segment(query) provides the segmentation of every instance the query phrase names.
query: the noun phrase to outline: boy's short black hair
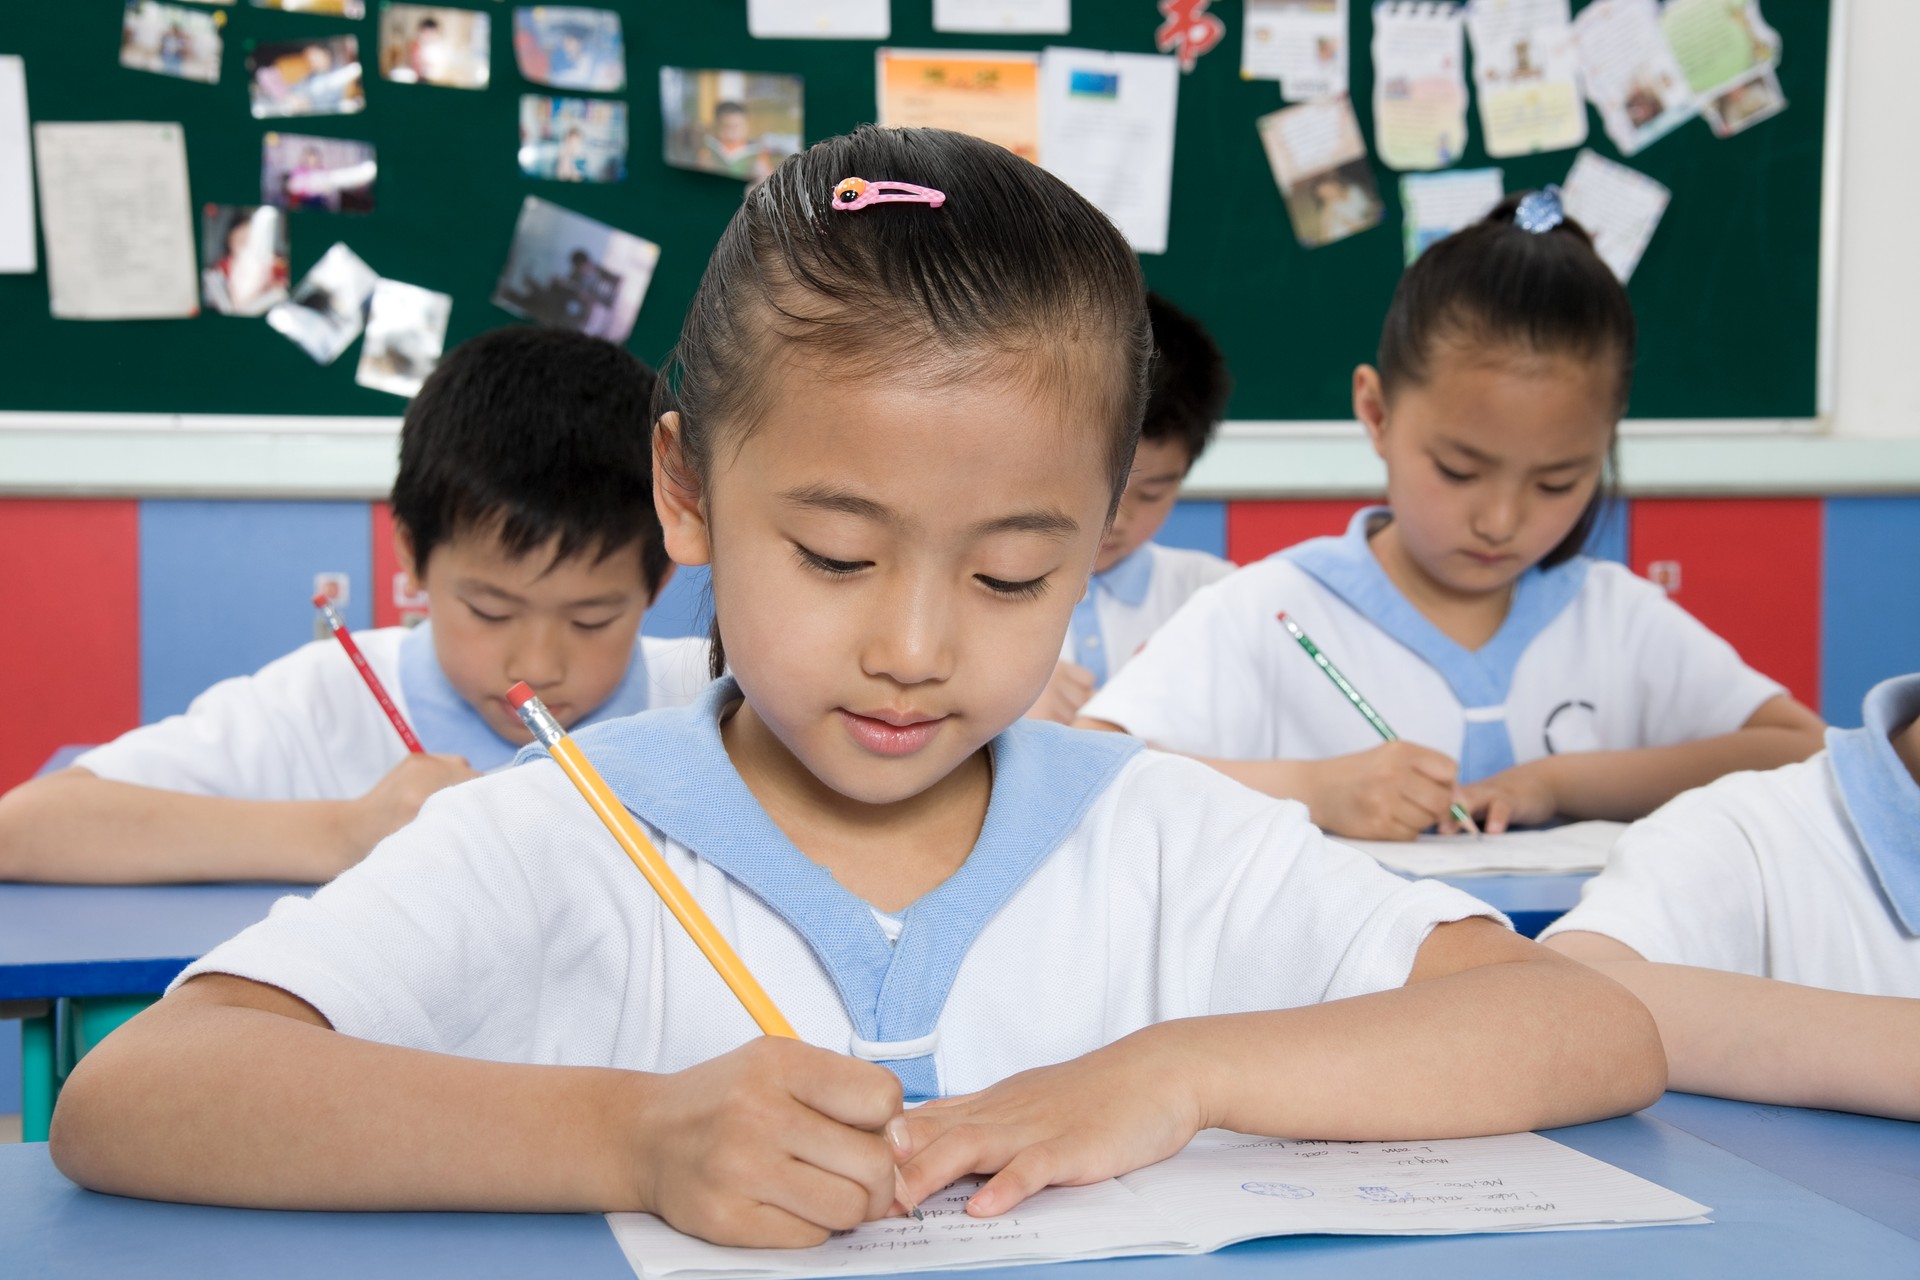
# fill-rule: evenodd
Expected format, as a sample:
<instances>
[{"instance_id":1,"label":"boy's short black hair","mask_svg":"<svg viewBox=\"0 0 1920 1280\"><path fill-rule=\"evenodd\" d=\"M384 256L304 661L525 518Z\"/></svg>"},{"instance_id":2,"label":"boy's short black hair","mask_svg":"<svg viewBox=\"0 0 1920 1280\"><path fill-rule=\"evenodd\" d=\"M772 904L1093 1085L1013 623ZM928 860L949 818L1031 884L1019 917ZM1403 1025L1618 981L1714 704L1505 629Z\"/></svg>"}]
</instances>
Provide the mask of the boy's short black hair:
<instances>
[{"instance_id":1,"label":"boy's short black hair","mask_svg":"<svg viewBox=\"0 0 1920 1280\"><path fill-rule=\"evenodd\" d=\"M393 515L409 534L419 571L423 571L433 550L455 536L480 529L494 534L510 556L522 556L555 541L555 562L584 554L599 560L637 542L646 586L651 593L664 579L669 564L651 495L650 409L655 371L618 346L572 331L517 326L482 334L448 353L407 408L401 433L399 470L391 496Z\"/></svg>"},{"instance_id":2,"label":"boy's short black hair","mask_svg":"<svg viewBox=\"0 0 1920 1280\"><path fill-rule=\"evenodd\" d=\"M1143 439L1174 439L1186 445L1189 465L1200 458L1224 415L1232 384L1222 353L1202 324L1151 290L1146 295L1155 348L1142 431Z\"/></svg>"}]
</instances>

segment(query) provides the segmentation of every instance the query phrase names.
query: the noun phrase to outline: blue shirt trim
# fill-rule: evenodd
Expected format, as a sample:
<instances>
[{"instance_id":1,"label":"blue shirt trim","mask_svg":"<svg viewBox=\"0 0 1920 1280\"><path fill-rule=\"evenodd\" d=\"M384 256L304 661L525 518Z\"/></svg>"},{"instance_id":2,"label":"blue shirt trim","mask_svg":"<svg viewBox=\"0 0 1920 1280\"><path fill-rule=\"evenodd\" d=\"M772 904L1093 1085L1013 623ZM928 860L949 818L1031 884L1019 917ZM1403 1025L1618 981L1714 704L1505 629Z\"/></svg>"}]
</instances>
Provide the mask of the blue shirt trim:
<instances>
[{"instance_id":1,"label":"blue shirt trim","mask_svg":"<svg viewBox=\"0 0 1920 1280\"><path fill-rule=\"evenodd\" d=\"M603 723L575 737L627 809L746 887L805 939L836 986L859 1039L891 1046L932 1036L961 962L988 921L1071 833L1141 744L1125 735L1086 732L1030 720L1017 721L990 743L993 779L988 811L978 841L960 870L903 912L899 941L889 944L868 903L842 887L825 868L807 858L767 816L731 764L720 735L721 718L742 695L731 677L717 681L689 706ZM909 1097L938 1097L940 1087L931 1050L917 1056L879 1060L896 1073ZM531 746L519 756L524 761L546 754Z\"/></svg>"},{"instance_id":2,"label":"blue shirt trim","mask_svg":"<svg viewBox=\"0 0 1920 1280\"><path fill-rule=\"evenodd\" d=\"M1530 645L1579 595L1592 561L1581 555L1550 569L1529 568L1516 580L1507 616L1492 638L1478 650L1468 650L1438 630L1394 585L1368 545L1368 527L1375 518L1391 515L1385 507L1368 507L1355 514L1344 536L1312 539L1281 554L1438 672L1468 715L1458 760L1460 782L1470 783L1511 768L1515 761L1511 732L1503 714L1476 718L1472 712L1502 713L1518 664ZM1391 709L1378 707L1391 723Z\"/></svg>"},{"instance_id":3,"label":"blue shirt trim","mask_svg":"<svg viewBox=\"0 0 1920 1280\"><path fill-rule=\"evenodd\" d=\"M1098 607L1098 596L1104 592L1126 606L1137 608L1144 603L1151 584L1155 564L1152 544L1147 542L1103 573L1092 575L1086 592L1071 614L1070 632L1075 660L1092 674L1096 688L1104 686L1110 674L1109 643L1102 629Z\"/></svg>"},{"instance_id":4,"label":"blue shirt trim","mask_svg":"<svg viewBox=\"0 0 1920 1280\"><path fill-rule=\"evenodd\" d=\"M430 752L463 756L476 771L486 773L512 762L520 745L502 738L449 682L438 662L428 621L417 626L401 641L399 659L400 687L407 717L421 743ZM577 728L648 709L650 685L640 636L636 635L629 665L621 682L603 703L576 724Z\"/></svg>"},{"instance_id":5,"label":"blue shirt trim","mask_svg":"<svg viewBox=\"0 0 1920 1280\"><path fill-rule=\"evenodd\" d=\"M1830 761L1849 818L1895 914L1909 935L1920 936L1920 786L1893 748L1891 737L1920 717L1920 673L1883 681L1868 692L1863 704L1863 728L1850 730L1828 729L1826 737Z\"/></svg>"}]
</instances>

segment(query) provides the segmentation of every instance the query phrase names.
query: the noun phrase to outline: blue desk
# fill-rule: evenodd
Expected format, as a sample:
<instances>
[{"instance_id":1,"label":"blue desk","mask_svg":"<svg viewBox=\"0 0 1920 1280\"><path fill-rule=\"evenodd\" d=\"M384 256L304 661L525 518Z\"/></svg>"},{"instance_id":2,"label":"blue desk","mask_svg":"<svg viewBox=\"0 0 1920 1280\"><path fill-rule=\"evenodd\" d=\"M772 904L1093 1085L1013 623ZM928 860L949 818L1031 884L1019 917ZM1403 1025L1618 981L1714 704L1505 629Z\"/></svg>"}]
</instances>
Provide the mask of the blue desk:
<instances>
[{"instance_id":1,"label":"blue desk","mask_svg":"<svg viewBox=\"0 0 1920 1280\"><path fill-rule=\"evenodd\" d=\"M1532 938L1578 903L1582 886L1592 877L1585 874L1555 874L1441 878L1443 882L1474 896L1504 912L1523 936Z\"/></svg>"},{"instance_id":2,"label":"blue desk","mask_svg":"<svg viewBox=\"0 0 1920 1280\"><path fill-rule=\"evenodd\" d=\"M1290 1280L1482 1279L1507 1275L1570 1277L1711 1277L1920 1276L1920 1242L1842 1203L1671 1125L1652 1112L1636 1116L1552 1133L1561 1141L1713 1206L1714 1225L1587 1232L1411 1238L1302 1237L1253 1242L1198 1259L1161 1258L1081 1264L1069 1271L1028 1266L995 1273L1041 1280L1141 1280L1284 1275ZM0 1148L0 1266L9 1276L120 1280L130 1274L154 1277L352 1277L465 1280L485 1276L562 1275L579 1280L626 1280L632 1274L601 1220L592 1216L289 1213L166 1205L91 1194L71 1186L52 1167L43 1145ZM1701 1099L1685 1105L1736 1131L1754 1128L1752 1108ZM1837 1152L1850 1149L1849 1128L1825 1112L1792 1113L1811 1133L1828 1134ZM1908 1154L1920 1143L1920 1126L1909 1126Z\"/></svg>"},{"instance_id":3,"label":"blue desk","mask_svg":"<svg viewBox=\"0 0 1920 1280\"><path fill-rule=\"evenodd\" d=\"M1807 1190L1844 1205L1920 1242L1920 1124L1851 1114L1738 1102L1670 1092L1649 1113L1738 1157L1788 1179Z\"/></svg>"},{"instance_id":4,"label":"blue desk","mask_svg":"<svg viewBox=\"0 0 1920 1280\"><path fill-rule=\"evenodd\" d=\"M312 893L311 887L257 884L86 886L0 884L0 1002L14 1002L11 1015L24 1017L20 1032L22 1128L27 1140L43 1139L61 1080L85 1050L161 991L187 964L266 915L273 902L289 892Z\"/></svg>"}]
</instances>

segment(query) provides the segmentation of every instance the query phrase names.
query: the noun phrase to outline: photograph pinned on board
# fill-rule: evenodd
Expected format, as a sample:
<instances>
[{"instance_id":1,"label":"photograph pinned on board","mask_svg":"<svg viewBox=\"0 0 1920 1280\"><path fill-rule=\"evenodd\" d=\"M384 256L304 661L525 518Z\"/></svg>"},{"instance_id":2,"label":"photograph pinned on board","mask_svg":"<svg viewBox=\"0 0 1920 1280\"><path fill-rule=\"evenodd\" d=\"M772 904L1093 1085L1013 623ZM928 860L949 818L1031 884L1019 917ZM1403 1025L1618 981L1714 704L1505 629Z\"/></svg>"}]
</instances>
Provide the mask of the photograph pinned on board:
<instances>
[{"instance_id":1,"label":"photograph pinned on board","mask_svg":"<svg viewBox=\"0 0 1920 1280\"><path fill-rule=\"evenodd\" d=\"M1340 97L1288 107L1258 118L1256 125L1299 243L1308 248L1321 247L1378 225L1385 211L1350 100Z\"/></svg>"},{"instance_id":2,"label":"photograph pinned on board","mask_svg":"<svg viewBox=\"0 0 1920 1280\"><path fill-rule=\"evenodd\" d=\"M252 116L256 119L355 114L366 108L357 37L349 35L312 40L258 43L247 52L247 67Z\"/></svg>"},{"instance_id":3,"label":"photograph pinned on board","mask_svg":"<svg viewBox=\"0 0 1920 1280\"><path fill-rule=\"evenodd\" d=\"M364 214L374 210L374 183L378 172L374 145L364 141L268 132L263 139L262 201L288 210Z\"/></svg>"},{"instance_id":4,"label":"photograph pinned on board","mask_svg":"<svg viewBox=\"0 0 1920 1280\"><path fill-rule=\"evenodd\" d=\"M227 206L208 203L202 209L202 300L207 310L224 315L259 316L286 297L290 277L287 221L283 210L273 206Z\"/></svg>"},{"instance_id":5,"label":"photograph pinned on board","mask_svg":"<svg viewBox=\"0 0 1920 1280\"><path fill-rule=\"evenodd\" d=\"M1701 101L1701 110L1717 138L1731 137L1785 110L1788 104L1778 80L1775 68L1770 64L1762 64L1734 82L1722 86Z\"/></svg>"},{"instance_id":6,"label":"photograph pinned on board","mask_svg":"<svg viewBox=\"0 0 1920 1280\"><path fill-rule=\"evenodd\" d=\"M443 354L452 300L449 295L382 278L373 287L356 381L360 385L409 398L416 394Z\"/></svg>"},{"instance_id":7,"label":"photograph pinned on board","mask_svg":"<svg viewBox=\"0 0 1920 1280\"><path fill-rule=\"evenodd\" d=\"M357 19L364 18L366 10L365 0L251 0L252 7L315 15ZM230 4L232 0L219 0Z\"/></svg>"},{"instance_id":8,"label":"photograph pinned on board","mask_svg":"<svg viewBox=\"0 0 1920 1280\"><path fill-rule=\"evenodd\" d=\"M728 70L704 70L662 66L660 75L665 161L670 165L756 182L768 176L782 160L801 151L803 132L803 82L800 76Z\"/></svg>"},{"instance_id":9,"label":"photograph pinned on board","mask_svg":"<svg viewBox=\"0 0 1920 1280\"><path fill-rule=\"evenodd\" d=\"M219 82L223 44L219 28L225 23L225 13L211 12L148 0L129 0L124 9L120 62L124 68L213 84Z\"/></svg>"},{"instance_id":10,"label":"photograph pinned on board","mask_svg":"<svg viewBox=\"0 0 1920 1280\"><path fill-rule=\"evenodd\" d=\"M532 83L556 88L595 92L618 92L626 86L626 73L621 15L607 10L575 7L535 6L514 9L514 56L521 76Z\"/></svg>"},{"instance_id":11,"label":"photograph pinned on board","mask_svg":"<svg viewBox=\"0 0 1920 1280\"><path fill-rule=\"evenodd\" d=\"M336 243L326 252L287 298L267 311L266 323L302 348L318 365L330 365L363 332L368 304L378 278L376 273L343 243Z\"/></svg>"},{"instance_id":12,"label":"photograph pinned on board","mask_svg":"<svg viewBox=\"0 0 1920 1280\"><path fill-rule=\"evenodd\" d=\"M628 144L627 107L623 101L522 95L520 103L520 133L519 166L526 176L569 182L617 182L625 178Z\"/></svg>"},{"instance_id":13,"label":"photograph pinned on board","mask_svg":"<svg viewBox=\"0 0 1920 1280\"><path fill-rule=\"evenodd\" d=\"M574 330L623 344L630 335L659 257L658 245L535 197L524 199L508 258L491 299L495 306L546 326Z\"/></svg>"},{"instance_id":14,"label":"photograph pinned on board","mask_svg":"<svg viewBox=\"0 0 1920 1280\"><path fill-rule=\"evenodd\" d=\"M386 4L379 13L379 64L381 77L397 83L424 84L466 89L485 89L489 81L490 16L483 11L411 4Z\"/></svg>"}]
</instances>

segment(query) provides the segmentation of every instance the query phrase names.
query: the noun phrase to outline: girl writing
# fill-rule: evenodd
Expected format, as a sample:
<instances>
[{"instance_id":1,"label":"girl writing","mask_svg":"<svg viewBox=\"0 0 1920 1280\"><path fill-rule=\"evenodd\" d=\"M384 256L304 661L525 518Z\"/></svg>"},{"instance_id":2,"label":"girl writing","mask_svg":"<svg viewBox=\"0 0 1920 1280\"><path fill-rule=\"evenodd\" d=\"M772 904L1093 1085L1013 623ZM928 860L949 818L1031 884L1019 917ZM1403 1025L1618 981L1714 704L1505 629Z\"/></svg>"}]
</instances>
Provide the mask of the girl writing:
<instances>
[{"instance_id":1,"label":"girl writing","mask_svg":"<svg viewBox=\"0 0 1920 1280\"><path fill-rule=\"evenodd\" d=\"M1377 365L1355 371L1353 405L1387 471L1387 505L1360 511L1345 536L1302 543L1197 594L1081 712L1083 726L1122 729L1164 749L1194 754L1260 791L1303 800L1323 829L1356 838L1407 839L1436 824L1450 830L1449 807L1458 799L1492 832L1564 818L1638 819L1679 793L1734 771L1778 767L1820 750L1822 722L1646 581L1581 553L1607 501L1602 481L1629 390L1637 334L1627 294L1551 190L1513 201L1426 251L1402 278L1383 328ZM1403 737L1386 745L1276 620L1281 611L1295 619Z\"/></svg>"},{"instance_id":2,"label":"girl writing","mask_svg":"<svg viewBox=\"0 0 1920 1280\"><path fill-rule=\"evenodd\" d=\"M1142 282L1129 246L1095 208L1038 166L959 133L871 128L815 145L750 193L721 238L689 313L655 431L655 501L675 560L712 566L718 678L695 707L613 721L576 738L806 1041L764 1039L552 763L542 759L443 793L361 865L190 966L173 992L90 1054L71 1079L53 1123L55 1160L83 1184L133 1195L273 1206L654 1211L682 1230L730 1243L801 1246L892 1210L896 1169L916 1199L970 1171L995 1172L970 1209L992 1217L1051 1183L1089 1183L1169 1156L1204 1126L1336 1139L1485 1133L1580 1121L1644 1106L1663 1086L1661 1050L1645 1011L1611 980L1511 934L1477 901L1437 883L1404 882L1320 835L1302 811L1130 740L1021 719L1047 681L1134 458L1150 345ZM902 1095L944 1100L903 1115Z\"/></svg>"}]
</instances>

